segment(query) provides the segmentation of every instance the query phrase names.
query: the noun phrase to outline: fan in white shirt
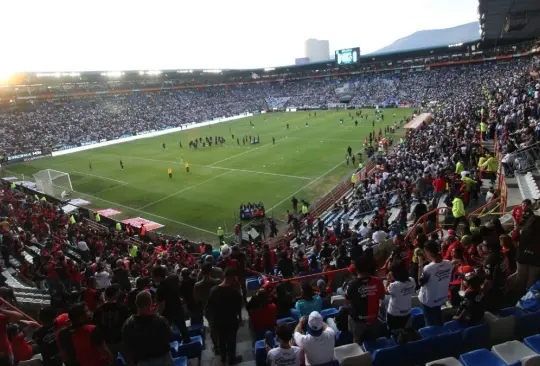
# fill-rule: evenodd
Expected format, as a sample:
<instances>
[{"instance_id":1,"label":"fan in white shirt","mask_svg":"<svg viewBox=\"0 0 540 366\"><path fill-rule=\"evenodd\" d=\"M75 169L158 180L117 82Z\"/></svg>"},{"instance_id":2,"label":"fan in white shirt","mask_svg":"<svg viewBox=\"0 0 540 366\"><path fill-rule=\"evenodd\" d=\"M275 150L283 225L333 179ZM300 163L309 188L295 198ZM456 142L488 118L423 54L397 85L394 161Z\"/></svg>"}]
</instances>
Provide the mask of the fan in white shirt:
<instances>
[{"instance_id":1,"label":"fan in white shirt","mask_svg":"<svg viewBox=\"0 0 540 366\"><path fill-rule=\"evenodd\" d=\"M372 236L372 240L377 244L379 244L383 242L387 237L387 233L380 229L375 232L374 232Z\"/></svg>"},{"instance_id":2,"label":"fan in white shirt","mask_svg":"<svg viewBox=\"0 0 540 366\"><path fill-rule=\"evenodd\" d=\"M305 317L301 318L294 332L294 338L296 345L303 349L305 354L305 365L307 366L320 365L332 361L334 357L335 335L335 331L323 322L322 316L318 312L314 311L309 315L308 324L308 334L303 334L303 328L305 321Z\"/></svg>"},{"instance_id":3,"label":"fan in white shirt","mask_svg":"<svg viewBox=\"0 0 540 366\"><path fill-rule=\"evenodd\" d=\"M106 268L98 268L98 269L95 274L94 277L96 281L97 289L106 289L111 286L111 282L110 275L105 269Z\"/></svg>"},{"instance_id":4,"label":"fan in white shirt","mask_svg":"<svg viewBox=\"0 0 540 366\"><path fill-rule=\"evenodd\" d=\"M299 366L301 363L301 355L300 348L296 346L291 346L290 342L294 333L287 324L283 323L278 325L276 331L276 337L279 343L279 348L271 348L271 346L267 344L266 346L268 354L267 355L267 366Z\"/></svg>"}]
</instances>

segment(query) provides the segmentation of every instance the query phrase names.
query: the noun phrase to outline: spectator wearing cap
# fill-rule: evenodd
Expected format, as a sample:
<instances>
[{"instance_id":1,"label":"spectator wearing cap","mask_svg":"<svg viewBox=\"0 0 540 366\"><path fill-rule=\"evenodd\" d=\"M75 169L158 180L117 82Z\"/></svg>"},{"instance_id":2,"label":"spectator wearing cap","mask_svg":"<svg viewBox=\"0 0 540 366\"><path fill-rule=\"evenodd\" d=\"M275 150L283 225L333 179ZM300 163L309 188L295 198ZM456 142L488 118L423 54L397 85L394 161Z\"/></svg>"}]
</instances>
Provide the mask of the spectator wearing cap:
<instances>
[{"instance_id":1,"label":"spectator wearing cap","mask_svg":"<svg viewBox=\"0 0 540 366\"><path fill-rule=\"evenodd\" d=\"M267 364L270 366L300 366L301 362L301 351L299 347L291 345L291 340L293 336L293 332L287 324L283 323L276 327L276 337L280 347L274 348L268 344L266 346L268 354L267 355Z\"/></svg>"},{"instance_id":2,"label":"spectator wearing cap","mask_svg":"<svg viewBox=\"0 0 540 366\"><path fill-rule=\"evenodd\" d=\"M419 283L421 287L419 295L419 299L423 308L426 326L437 325L443 325L443 320L441 306L448 300L448 291L452 270L452 265L450 261L443 259L440 253L438 245L434 242L430 241L426 245L424 249L426 259L431 263L424 266L424 259L419 256Z\"/></svg>"},{"instance_id":3,"label":"spectator wearing cap","mask_svg":"<svg viewBox=\"0 0 540 366\"><path fill-rule=\"evenodd\" d=\"M122 327L122 336L124 353L123 354L124 359L130 364L135 364L139 366L173 366L173 360L170 351L170 343L173 339L172 332L169 324L165 318L160 315L155 314L152 310L152 299L151 294L147 291L141 291L136 298L137 313L129 318Z\"/></svg>"},{"instance_id":4,"label":"spectator wearing cap","mask_svg":"<svg viewBox=\"0 0 540 366\"><path fill-rule=\"evenodd\" d=\"M305 366L321 365L333 360L334 356L335 336L335 331L324 322L322 317L319 312L314 311L309 314L309 317L304 316L300 320L294 331L294 339L297 346L303 349L305 357ZM305 326L306 320L307 318L307 331L305 334L303 330Z\"/></svg>"},{"instance_id":5,"label":"spectator wearing cap","mask_svg":"<svg viewBox=\"0 0 540 366\"><path fill-rule=\"evenodd\" d=\"M105 290L105 303L99 306L94 313L94 324L96 325L103 335L104 339L112 353L114 355L122 351L120 345L121 347L122 336L121 332L122 326L127 319L129 318L130 314L128 307L124 304L117 301L119 296L120 290L118 285L113 285Z\"/></svg>"},{"instance_id":6,"label":"spectator wearing cap","mask_svg":"<svg viewBox=\"0 0 540 366\"><path fill-rule=\"evenodd\" d=\"M241 310L243 300L239 288L236 268L230 267L226 267L224 281L219 285L211 289L206 306L205 313L218 335L222 363L228 362L229 365L237 364L242 361L242 357L236 355L236 340L237 332L242 320Z\"/></svg>"},{"instance_id":7,"label":"spectator wearing cap","mask_svg":"<svg viewBox=\"0 0 540 366\"><path fill-rule=\"evenodd\" d=\"M465 288L460 305L453 319L459 321L466 326L472 326L483 322L485 309L484 306L484 300L481 287L482 282L479 276L473 271L463 275L463 281L462 283Z\"/></svg>"},{"instance_id":8,"label":"spectator wearing cap","mask_svg":"<svg viewBox=\"0 0 540 366\"><path fill-rule=\"evenodd\" d=\"M370 275L371 259L364 255L354 264L356 272L356 277L347 283L345 290L346 305L349 315L349 329L353 335L355 343L358 343L376 336L376 332L380 302L384 299L385 291L382 280L378 277Z\"/></svg>"},{"instance_id":9,"label":"spectator wearing cap","mask_svg":"<svg viewBox=\"0 0 540 366\"><path fill-rule=\"evenodd\" d=\"M296 303L295 308L300 312L300 316L306 316L315 311L319 313L322 309L322 300L320 296L315 294L312 286L309 281L304 281L301 285L301 297Z\"/></svg>"}]
</instances>

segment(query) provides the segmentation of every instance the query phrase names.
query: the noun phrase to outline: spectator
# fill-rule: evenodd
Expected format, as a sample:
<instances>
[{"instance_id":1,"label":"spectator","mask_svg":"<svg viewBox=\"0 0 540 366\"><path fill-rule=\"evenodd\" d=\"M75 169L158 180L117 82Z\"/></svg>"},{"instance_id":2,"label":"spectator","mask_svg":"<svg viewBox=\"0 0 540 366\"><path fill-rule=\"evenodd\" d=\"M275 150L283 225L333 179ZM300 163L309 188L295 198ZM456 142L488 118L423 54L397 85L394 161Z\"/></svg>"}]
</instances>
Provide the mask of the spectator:
<instances>
[{"instance_id":1,"label":"spectator","mask_svg":"<svg viewBox=\"0 0 540 366\"><path fill-rule=\"evenodd\" d=\"M349 330L353 333L354 341L358 343L376 336L377 332L378 316L380 301L384 299L385 290L381 279L370 275L370 260L365 256L359 259L355 264L357 275L354 279L348 282L345 290L347 307L349 314Z\"/></svg>"},{"instance_id":2,"label":"spectator","mask_svg":"<svg viewBox=\"0 0 540 366\"><path fill-rule=\"evenodd\" d=\"M58 332L65 326L56 320L56 312L52 307L40 309L39 318L43 326L35 331L32 336L34 341L39 348L43 363L43 366L62 366L62 360L60 356L60 351L57 344L57 338Z\"/></svg>"},{"instance_id":3,"label":"spectator","mask_svg":"<svg viewBox=\"0 0 540 366\"><path fill-rule=\"evenodd\" d=\"M142 291L137 294L136 300L137 314L130 317L123 326L122 331L122 336L124 353L123 355L128 364L135 364L141 366L173 366L173 361L170 350L170 343L173 339L170 326L166 319L160 315L155 314L152 310L152 298L149 292Z\"/></svg>"},{"instance_id":4,"label":"spectator","mask_svg":"<svg viewBox=\"0 0 540 366\"><path fill-rule=\"evenodd\" d=\"M484 316L484 298L481 289L482 281L475 272L470 272L465 274L463 280L463 284L465 288L465 292L456 314L453 319L458 321L466 326L473 326L483 322Z\"/></svg>"},{"instance_id":5,"label":"spectator","mask_svg":"<svg viewBox=\"0 0 540 366\"><path fill-rule=\"evenodd\" d=\"M118 285L113 285L105 290L105 296L106 302L98 307L94 314L94 323L101 333L112 355L117 355L118 352L122 353L121 345L122 337L121 331L124 323L130 316L129 310L125 304L117 302L120 291Z\"/></svg>"},{"instance_id":6,"label":"spectator","mask_svg":"<svg viewBox=\"0 0 540 366\"><path fill-rule=\"evenodd\" d=\"M278 325L275 333L279 344L279 348L273 348L269 345L267 345L267 364L270 366L300 366L301 362L301 352L299 347L295 346L291 346L291 341L293 333L289 326L283 323Z\"/></svg>"},{"instance_id":7,"label":"spectator","mask_svg":"<svg viewBox=\"0 0 540 366\"><path fill-rule=\"evenodd\" d=\"M315 294L310 282L304 281L301 285L301 290L302 292L301 297L296 303L295 308L300 312L300 316L306 316L314 312L320 312L322 309L322 300L320 296Z\"/></svg>"},{"instance_id":8,"label":"spectator","mask_svg":"<svg viewBox=\"0 0 540 366\"><path fill-rule=\"evenodd\" d=\"M250 321L255 334L263 334L267 330L273 329L275 327L277 320L277 308L275 304L269 302L267 290L261 289L251 298L246 307L250 317Z\"/></svg>"},{"instance_id":9,"label":"spectator","mask_svg":"<svg viewBox=\"0 0 540 366\"><path fill-rule=\"evenodd\" d=\"M112 356L104 340L102 333L97 329L95 325L90 324L92 317L92 313L84 303L77 303L70 308L69 313L69 318L71 322L71 326L62 330L59 335L61 348L66 357L65 362L69 366L77 364L81 366L107 366L112 360Z\"/></svg>"},{"instance_id":10,"label":"spectator","mask_svg":"<svg viewBox=\"0 0 540 366\"><path fill-rule=\"evenodd\" d=\"M96 281L96 288L99 290L104 290L110 286L111 284L111 277L109 273L106 269L104 265L100 263L97 267L97 270L94 276Z\"/></svg>"},{"instance_id":11,"label":"spectator","mask_svg":"<svg viewBox=\"0 0 540 366\"><path fill-rule=\"evenodd\" d=\"M407 269L403 261L393 261L387 280L386 292L390 297L387 312L387 322L390 332L405 328L405 327L410 317L411 307L411 299L416 287L414 280L409 275Z\"/></svg>"},{"instance_id":12,"label":"spectator","mask_svg":"<svg viewBox=\"0 0 540 366\"><path fill-rule=\"evenodd\" d=\"M126 268L123 259L116 260L116 267L113 271L112 283L115 283L119 285L119 289L125 294L129 293L131 290L131 283L129 277L129 272Z\"/></svg>"},{"instance_id":13,"label":"spectator","mask_svg":"<svg viewBox=\"0 0 540 366\"><path fill-rule=\"evenodd\" d=\"M177 275L171 275L167 276L167 271L164 267L160 266L158 267L154 267L152 271L152 280L156 288L156 300L158 307L158 312L167 319L170 324L175 326L179 330L184 342L190 343L190 339L186 325L181 299L180 281Z\"/></svg>"},{"instance_id":14,"label":"spectator","mask_svg":"<svg viewBox=\"0 0 540 366\"><path fill-rule=\"evenodd\" d=\"M243 300L238 288L236 273L236 268L230 267L225 268L225 277L222 283L211 290L207 301L206 312L218 334L222 363L228 362L229 365L239 364L243 357L236 355L236 337L239 326L242 320L241 310Z\"/></svg>"},{"instance_id":15,"label":"spectator","mask_svg":"<svg viewBox=\"0 0 540 366\"><path fill-rule=\"evenodd\" d=\"M483 269L485 274L485 280L483 286L484 299L486 309L491 312L496 313L502 308L505 301L507 274L508 263L501 251L500 241L495 238L491 238L490 240L484 242L484 245L487 250L488 254L484 261Z\"/></svg>"},{"instance_id":16,"label":"spectator","mask_svg":"<svg viewBox=\"0 0 540 366\"><path fill-rule=\"evenodd\" d=\"M306 317L301 318L294 332L294 338L296 345L303 349L305 358L305 365L307 366L322 365L333 360L334 356L335 336L335 331L324 322L322 317L317 311L312 311L307 319L307 332L305 333L303 329L306 324Z\"/></svg>"},{"instance_id":17,"label":"spectator","mask_svg":"<svg viewBox=\"0 0 540 366\"><path fill-rule=\"evenodd\" d=\"M448 290L451 277L452 265L450 261L442 259L438 246L435 242L430 241L426 245L424 250L426 259L431 262L424 267L423 257L419 257L419 274L418 276L421 287L419 297L424 312L425 322L426 326L435 325L443 325L443 320L441 306L448 300Z\"/></svg>"},{"instance_id":18,"label":"spectator","mask_svg":"<svg viewBox=\"0 0 540 366\"><path fill-rule=\"evenodd\" d=\"M204 263L209 263L210 263L212 269L211 270L211 277L220 281L223 279L223 271L221 268L214 265L214 257L211 255L206 255L206 257L204 257ZM203 275L201 271L196 279L200 282L203 278Z\"/></svg>"},{"instance_id":19,"label":"spectator","mask_svg":"<svg viewBox=\"0 0 540 366\"><path fill-rule=\"evenodd\" d=\"M295 307L294 288L290 282L281 282L277 284L275 291L276 295L274 302L277 307L277 319L285 318L290 316L291 314L290 310Z\"/></svg>"},{"instance_id":20,"label":"spectator","mask_svg":"<svg viewBox=\"0 0 540 366\"><path fill-rule=\"evenodd\" d=\"M193 296L197 307L201 309L206 309L206 305L211 291L214 287L218 286L221 282L217 279L211 277L213 267L211 261L207 261L202 267L201 271L202 279L195 284ZM214 349L213 349L216 354L220 354L219 347L219 339L215 327L211 321L211 317L205 314L207 320L209 325L211 337Z\"/></svg>"}]
</instances>

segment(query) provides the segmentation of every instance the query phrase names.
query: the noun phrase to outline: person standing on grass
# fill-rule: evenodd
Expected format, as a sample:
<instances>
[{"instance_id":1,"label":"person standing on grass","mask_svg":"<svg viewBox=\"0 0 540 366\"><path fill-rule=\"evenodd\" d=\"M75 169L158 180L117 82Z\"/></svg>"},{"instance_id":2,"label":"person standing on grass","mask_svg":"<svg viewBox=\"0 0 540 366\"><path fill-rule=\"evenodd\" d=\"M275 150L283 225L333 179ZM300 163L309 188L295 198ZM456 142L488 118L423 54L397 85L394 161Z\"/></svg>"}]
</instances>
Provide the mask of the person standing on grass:
<instances>
[{"instance_id":1,"label":"person standing on grass","mask_svg":"<svg viewBox=\"0 0 540 366\"><path fill-rule=\"evenodd\" d=\"M125 170L124 169L123 161L121 159L120 162L121 170Z\"/></svg>"},{"instance_id":2,"label":"person standing on grass","mask_svg":"<svg viewBox=\"0 0 540 366\"><path fill-rule=\"evenodd\" d=\"M168 173L169 179L172 179L172 169L170 168L168 168Z\"/></svg>"},{"instance_id":3,"label":"person standing on grass","mask_svg":"<svg viewBox=\"0 0 540 366\"><path fill-rule=\"evenodd\" d=\"M189 163L187 161L183 164L185 165L186 172L189 173Z\"/></svg>"},{"instance_id":4,"label":"person standing on grass","mask_svg":"<svg viewBox=\"0 0 540 366\"><path fill-rule=\"evenodd\" d=\"M425 244L424 252L426 257L431 262L424 267L424 261L423 257L418 257L418 273L419 283L421 287L419 295L419 299L422 305L426 326L439 325L443 325L443 319L441 307L448 299L448 291L452 270L452 264L449 260L444 260L440 254L439 247L436 242L431 241Z\"/></svg>"}]
</instances>

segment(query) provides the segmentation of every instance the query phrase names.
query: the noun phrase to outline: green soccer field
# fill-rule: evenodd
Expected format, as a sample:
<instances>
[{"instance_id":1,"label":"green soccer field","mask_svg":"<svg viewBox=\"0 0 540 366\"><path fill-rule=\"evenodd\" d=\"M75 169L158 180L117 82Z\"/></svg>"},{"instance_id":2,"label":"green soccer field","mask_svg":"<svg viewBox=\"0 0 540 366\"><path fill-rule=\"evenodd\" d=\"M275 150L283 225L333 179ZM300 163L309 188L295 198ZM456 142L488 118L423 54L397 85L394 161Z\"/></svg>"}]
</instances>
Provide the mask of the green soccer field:
<instances>
[{"instance_id":1,"label":"green soccer field","mask_svg":"<svg viewBox=\"0 0 540 366\"><path fill-rule=\"evenodd\" d=\"M238 207L242 203L263 201L267 214L283 220L285 211L291 207L290 200L294 196L312 203L329 191L342 179L353 171L353 166L346 167L345 160L347 147L351 146L354 152L363 151L363 140L369 133L411 115L412 109L384 109L384 122L372 124L375 117L375 110L363 110L363 115L368 114L368 120L348 117L349 111L317 111L317 117L309 117L307 112L264 114L233 121L85 151L8 166L2 176L24 175L26 180L39 170L52 169L69 173L74 191L73 196L89 200L93 209L111 208L122 212L115 219L140 217L165 225L161 230L171 234L181 234L193 239L216 241L216 229L221 225L229 234L238 218ZM205 136L224 136L226 144L193 150L188 147L188 141ZM242 135L260 136L260 145L242 144ZM183 161L189 161L190 173L185 172ZM167 168L173 169L173 179L168 179ZM124 162L125 170L120 169L120 159ZM357 128L353 125L356 119L360 122ZM345 123L340 125L339 118L344 118ZM235 141L239 135L240 147ZM88 169L90 160L93 170ZM277 142L272 145L272 136ZM235 140L230 139L233 132ZM251 120L255 127L250 127ZM285 129L288 122L290 129Z\"/></svg>"}]
</instances>

